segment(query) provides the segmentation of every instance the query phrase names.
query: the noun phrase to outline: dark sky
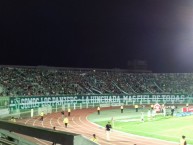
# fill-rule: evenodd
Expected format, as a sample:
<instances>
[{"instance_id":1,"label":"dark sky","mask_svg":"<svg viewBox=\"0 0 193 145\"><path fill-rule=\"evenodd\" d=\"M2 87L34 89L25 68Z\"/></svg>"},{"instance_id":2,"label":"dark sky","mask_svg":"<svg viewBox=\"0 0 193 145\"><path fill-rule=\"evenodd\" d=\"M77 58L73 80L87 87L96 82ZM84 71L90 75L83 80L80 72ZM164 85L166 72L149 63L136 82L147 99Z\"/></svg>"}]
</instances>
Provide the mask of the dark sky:
<instances>
[{"instance_id":1,"label":"dark sky","mask_svg":"<svg viewBox=\"0 0 193 145\"><path fill-rule=\"evenodd\" d=\"M19 65L41 65L71 67L96 68L127 68L127 61L136 59L147 60L149 67L154 72L193 72L193 0L61 0L47 1L37 0L10 1L6 0L0 2L0 47L1 49L0 64Z\"/></svg>"}]
</instances>

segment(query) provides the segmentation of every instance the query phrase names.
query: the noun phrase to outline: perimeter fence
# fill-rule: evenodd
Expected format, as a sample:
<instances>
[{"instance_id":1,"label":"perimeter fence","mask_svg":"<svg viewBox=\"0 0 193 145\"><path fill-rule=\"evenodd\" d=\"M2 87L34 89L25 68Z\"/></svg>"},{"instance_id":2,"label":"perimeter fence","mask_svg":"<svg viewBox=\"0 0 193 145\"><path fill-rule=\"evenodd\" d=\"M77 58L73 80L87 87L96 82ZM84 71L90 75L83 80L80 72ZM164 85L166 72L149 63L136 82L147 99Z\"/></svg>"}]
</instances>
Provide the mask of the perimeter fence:
<instances>
[{"instance_id":1,"label":"perimeter fence","mask_svg":"<svg viewBox=\"0 0 193 145\"><path fill-rule=\"evenodd\" d=\"M54 112L66 111L69 109L73 110L85 108L92 108L100 106L101 107L120 106L122 105L126 106L138 104L139 105L148 105L157 103L162 104L189 104L193 103L193 97L189 95L185 94L133 94L131 95L75 95L53 96L38 96L8 97L4 97L0 98L0 109L2 110L0 114L0 118L8 119L12 116L16 117L17 118L27 118L35 116L39 116L42 111L46 114Z\"/></svg>"}]
</instances>

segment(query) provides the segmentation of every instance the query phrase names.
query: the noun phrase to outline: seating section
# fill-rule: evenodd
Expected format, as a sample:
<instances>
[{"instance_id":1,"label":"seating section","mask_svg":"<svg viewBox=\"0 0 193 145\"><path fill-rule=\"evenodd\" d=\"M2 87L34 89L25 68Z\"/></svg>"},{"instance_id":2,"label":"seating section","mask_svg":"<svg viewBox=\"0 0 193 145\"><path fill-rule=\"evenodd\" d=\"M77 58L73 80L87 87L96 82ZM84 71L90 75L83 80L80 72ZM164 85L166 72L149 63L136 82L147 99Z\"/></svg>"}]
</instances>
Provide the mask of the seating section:
<instances>
[{"instance_id":1,"label":"seating section","mask_svg":"<svg viewBox=\"0 0 193 145\"><path fill-rule=\"evenodd\" d=\"M29 96L34 95L38 96L71 94L75 95L82 94L123 94L146 93L185 93L192 94L193 90L193 73L130 73L122 71L104 70L82 69L53 68L43 67L20 67L0 66L0 96Z\"/></svg>"}]
</instances>

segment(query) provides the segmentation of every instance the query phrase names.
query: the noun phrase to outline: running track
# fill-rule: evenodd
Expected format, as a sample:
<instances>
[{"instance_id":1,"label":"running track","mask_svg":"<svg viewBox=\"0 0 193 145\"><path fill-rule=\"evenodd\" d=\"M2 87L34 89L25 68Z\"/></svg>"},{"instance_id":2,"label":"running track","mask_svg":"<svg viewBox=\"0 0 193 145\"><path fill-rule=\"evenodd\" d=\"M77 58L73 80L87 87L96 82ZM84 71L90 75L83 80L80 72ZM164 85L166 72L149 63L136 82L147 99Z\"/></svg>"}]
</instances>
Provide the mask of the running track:
<instances>
[{"instance_id":1,"label":"running track","mask_svg":"<svg viewBox=\"0 0 193 145\"><path fill-rule=\"evenodd\" d=\"M83 109L79 110L73 110L71 113L71 117L69 117L69 124L68 128L65 128L63 122L63 118L60 112L56 113L49 114L44 117L44 121L43 122L39 121L39 118L32 118L23 120L19 120L16 122L32 126L37 126L45 128L49 128L52 129L54 125L56 128L56 130L72 132L73 133L77 133L82 135L89 139L91 138L94 133L97 135L98 139L100 145L135 145L133 144L140 145L178 145L178 143L175 143L156 139L143 137L125 133L113 130L110 135L111 139L112 140L108 141L106 139L105 129L96 125L96 124L92 123L87 120L87 116L92 113L96 111L96 109ZM38 139L35 139L36 143L44 145L50 145L51 143L50 142L42 141Z\"/></svg>"}]
</instances>

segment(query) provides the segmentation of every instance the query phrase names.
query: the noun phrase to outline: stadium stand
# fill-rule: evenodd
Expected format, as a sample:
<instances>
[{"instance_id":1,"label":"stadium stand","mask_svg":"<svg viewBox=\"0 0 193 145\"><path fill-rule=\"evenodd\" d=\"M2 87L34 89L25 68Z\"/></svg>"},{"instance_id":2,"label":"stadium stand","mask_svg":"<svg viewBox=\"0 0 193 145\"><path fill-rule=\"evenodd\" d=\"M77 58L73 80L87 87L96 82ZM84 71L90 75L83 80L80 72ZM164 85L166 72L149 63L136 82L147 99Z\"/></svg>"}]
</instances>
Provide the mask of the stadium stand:
<instances>
[{"instance_id":1,"label":"stadium stand","mask_svg":"<svg viewBox=\"0 0 193 145\"><path fill-rule=\"evenodd\" d=\"M192 94L193 90L193 73L130 73L126 71L118 70L106 70L80 69L60 68L38 67L32 67L10 66L0 66L0 96L29 96L33 95L38 96L42 95L47 96L51 95L74 94L80 95L83 94L122 94L145 93L181 93Z\"/></svg>"},{"instance_id":2,"label":"stadium stand","mask_svg":"<svg viewBox=\"0 0 193 145\"><path fill-rule=\"evenodd\" d=\"M28 118L39 115L42 109L46 113L56 112L64 110L70 107L75 110L77 108L87 108L99 105L98 103L75 103L61 104L53 103L52 106L47 106L41 105L37 108L32 109L27 105L22 109L22 103L16 99L19 99L23 96L31 96L25 98L30 98L40 96L43 98L48 98L48 96L84 95L116 95L141 94L188 94L182 102L178 101L177 103L190 103L188 99L189 95L193 93L193 73L162 73L140 72L136 73L125 70L114 69L110 70L102 69L82 69L66 68L44 67L35 67L13 66L0 66L0 95L1 97L0 106L2 122L0 119L0 126L5 130L0 130L0 143L9 144L20 144L23 142L27 142L27 140L18 138L16 134L9 133L9 130L13 131L34 137L38 137L42 139L48 139L49 142L56 141L61 144L68 140L63 137L64 140L58 140L62 137L57 138L59 133L53 133L53 131L37 128L26 127L26 131L24 132L24 127L10 122L2 121L7 119L9 120L11 116L20 119ZM93 144L91 141L80 135L72 135L70 139L67 132L60 135L68 137L69 145ZM117 104L116 100L114 104L107 103L102 105L116 106L121 104L120 100ZM36 132L41 130L42 133L53 137L52 139L47 136L41 135ZM180 116L188 115L187 113L177 114ZM132 99L129 103L136 103ZM175 102L169 100L170 104ZM149 100L145 103L150 104ZM21 133L19 128L23 129ZM124 104L128 105L128 101ZM11 101L15 98L15 101Z\"/></svg>"}]
</instances>

